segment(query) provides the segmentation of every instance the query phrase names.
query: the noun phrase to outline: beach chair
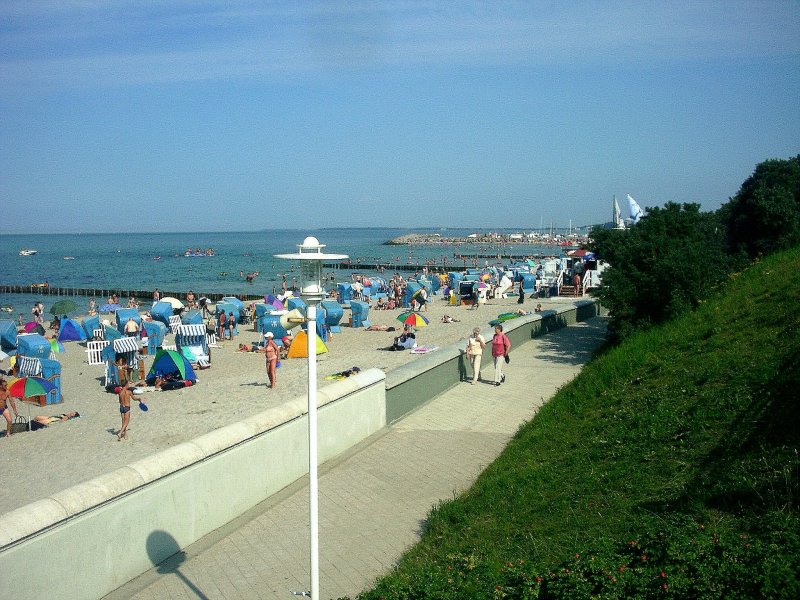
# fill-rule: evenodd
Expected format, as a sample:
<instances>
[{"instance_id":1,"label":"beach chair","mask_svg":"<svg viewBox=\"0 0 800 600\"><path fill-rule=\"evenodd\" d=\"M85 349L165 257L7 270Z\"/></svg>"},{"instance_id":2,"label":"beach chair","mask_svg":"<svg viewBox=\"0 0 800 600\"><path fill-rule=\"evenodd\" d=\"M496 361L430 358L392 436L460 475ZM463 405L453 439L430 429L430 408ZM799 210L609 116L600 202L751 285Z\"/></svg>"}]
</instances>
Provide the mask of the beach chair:
<instances>
[{"instance_id":1,"label":"beach chair","mask_svg":"<svg viewBox=\"0 0 800 600\"><path fill-rule=\"evenodd\" d=\"M42 373L41 359L34 357L22 356L18 356L16 365L17 367L17 373L18 377L39 377Z\"/></svg>"},{"instance_id":2,"label":"beach chair","mask_svg":"<svg viewBox=\"0 0 800 600\"><path fill-rule=\"evenodd\" d=\"M138 355L139 345L137 339L130 337L124 337L122 338L113 340L107 347L102 350L102 356L106 363L105 386L114 385L119 385L121 380L119 370L116 364L116 360L122 355L126 368L131 371L138 368L139 354Z\"/></svg>"},{"instance_id":3,"label":"beach chair","mask_svg":"<svg viewBox=\"0 0 800 600\"><path fill-rule=\"evenodd\" d=\"M207 333L205 324L182 324L177 329L175 336L176 346L179 352L185 356L193 365L197 365L202 368L210 366L211 362L210 351L206 337Z\"/></svg>"},{"instance_id":4,"label":"beach chair","mask_svg":"<svg viewBox=\"0 0 800 600\"><path fill-rule=\"evenodd\" d=\"M169 317L169 327L173 335L175 334L181 324L181 319L179 315L173 315Z\"/></svg>"}]
</instances>

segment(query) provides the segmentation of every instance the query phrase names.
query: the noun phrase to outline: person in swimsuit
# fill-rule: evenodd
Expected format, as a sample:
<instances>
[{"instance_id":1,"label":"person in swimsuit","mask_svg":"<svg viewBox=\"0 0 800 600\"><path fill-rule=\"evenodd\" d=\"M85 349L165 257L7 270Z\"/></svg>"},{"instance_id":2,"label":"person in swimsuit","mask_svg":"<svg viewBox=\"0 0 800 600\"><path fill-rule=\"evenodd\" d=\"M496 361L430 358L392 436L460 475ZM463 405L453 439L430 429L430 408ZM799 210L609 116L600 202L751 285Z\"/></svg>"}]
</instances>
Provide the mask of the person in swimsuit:
<instances>
[{"instance_id":1,"label":"person in swimsuit","mask_svg":"<svg viewBox=\"0 0 800 600\"><path fill-rule=\"evenodd\" d=\"M120 387L118 394L119 400L119 407L121 418L121 428L117 436L117 440L128 439L127 430L130 420L131 399L133 398L132 390L135 386L134 382L129 382ZM137 402L141 402L142 401L136 397Z\"/></svg>"},{"instance_id":2,"label":"person in swimsuit","mask_svg":"<svg viewBox=\"0 0 800 600\"><path fill-rule=\"evenodd\" d=\"M7 432L6 437L10 437L12 434L12 419L8 407L9 403L16 417L19 416L16 404L13 398L7 390L6 381L0 377L0 412L7 422Z\"/></svg>"},{"instance_id":3,"label":"person in swimsuit","mask_svg":"<svg viewBox=\"0 0 800 600\"><path fill-rule=\"evenodd\" d=\"M278 346L274 341L274 336L273 332L266 332L266 339L265 351L266 357L266 366L270 383L270 387L274 389L276 385L276 370L280 352Z\"/></svg>"}]
</instances>

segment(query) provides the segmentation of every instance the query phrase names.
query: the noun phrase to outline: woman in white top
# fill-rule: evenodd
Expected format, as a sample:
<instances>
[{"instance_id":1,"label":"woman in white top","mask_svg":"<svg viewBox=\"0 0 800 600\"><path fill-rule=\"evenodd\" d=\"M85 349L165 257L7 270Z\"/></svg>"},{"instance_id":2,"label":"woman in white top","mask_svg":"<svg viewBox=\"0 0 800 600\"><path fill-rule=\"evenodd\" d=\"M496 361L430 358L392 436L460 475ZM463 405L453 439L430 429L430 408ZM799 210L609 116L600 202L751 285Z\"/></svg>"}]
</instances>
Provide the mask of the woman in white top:
<instances>
[{"instance_id":1,"label":"woman in white top","mask_svg":"<svg viewBox=\"0 0 800 600\"><path fill-rule=\"evenodd\" d=\"M471 383L474 386L480 378L480 372L482 352L485 347L485 341L480 333L480 329L476 327L467 341L466 354L469 360L473 373L473 377Z\"/></svg>"}]
</instances>

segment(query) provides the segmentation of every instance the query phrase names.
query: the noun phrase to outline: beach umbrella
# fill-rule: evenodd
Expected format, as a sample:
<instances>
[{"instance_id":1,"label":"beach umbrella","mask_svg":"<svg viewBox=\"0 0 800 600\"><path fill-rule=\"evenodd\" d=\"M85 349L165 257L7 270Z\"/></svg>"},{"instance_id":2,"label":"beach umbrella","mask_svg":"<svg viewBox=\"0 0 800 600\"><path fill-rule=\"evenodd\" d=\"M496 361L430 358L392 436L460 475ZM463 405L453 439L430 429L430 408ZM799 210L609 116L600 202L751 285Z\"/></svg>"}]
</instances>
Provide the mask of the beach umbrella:
<instances>
[{"instance_id":1,"label":"beach umbrella","mask_svg":"<svg viewBox=\"0 0 800 600\"><path fill-rule=\"evenodd\" d=\"M49 340L52 352L57 353L61 353L65 352L65 348L61 342L56 339L51 339Z\"/></svg>"},{"instance_id":2,"label":"beach umbrella","mask_svg":"<svg viewBox=\"0 0 800 600\"><path fill-rule=\"evenodd\" d=\"M14 397L25 398L35 396L45 395L56 389L55 385L46 379L38 377L23 377L13 380L8 386L8 393Z\"/></svg>"},{"instance_id":3,"label":"beach umbrella","mask_svg":"<svg viewBox=\"0 0 800 600\"><path fill-rule=\"evenodd\" d=\"M162 377L166 375L177 374L184 380L196 381L196 375L189 361L180 353L176 351L161 349L156 355L152 366L148 374L148 380L152 377Z\"/></svg>"},{"instance_id":4,"label":"beach umbrella","mask_svg":"<svg viewBox=\"0 0 800 600\"><path fill-rule=\"evenodd\" d=\"M45 395L56 389L55 385L46 379L38 377L23 377L11 381L7 387L8 393L12 396L24 400L29 397ZM28 404L28 430L30 430L30 404Z\"/></svg>"},{"instance_id":5,"label":"beach umbrella","mask_svg":"<svg viewBox=\"0 0 800 600\"><path fill-rule=\"evenodd\" d=\"M63 299L56 302L50 309L49 313L55 315L65 315L69 313L77 310L77 305L73 300Z\"/></svg>"},{"instance_id":6,"label":"beach umbrella","mask_svg":"<svg viewBox=\"0 0 800 600\"><path fill-rule=\"evenodd\" d=\"M406 311L397 316L397 320L406 325L410 325L414 327L425 327L429 322L429 320L418 312L410 311Z\"/></svg>"},{"instance_id":7,"label":"beach umbrella","mask_svg":"<svg viewBox=\"0 0 800 600\"><path fill-rule=\"evenodd\" d=\"M165 297L160 300L162 302L166 302L170 304L174 310L179 310L185 308L184 304L176 298L172 297Z\"/></svg>"}]
</instances>

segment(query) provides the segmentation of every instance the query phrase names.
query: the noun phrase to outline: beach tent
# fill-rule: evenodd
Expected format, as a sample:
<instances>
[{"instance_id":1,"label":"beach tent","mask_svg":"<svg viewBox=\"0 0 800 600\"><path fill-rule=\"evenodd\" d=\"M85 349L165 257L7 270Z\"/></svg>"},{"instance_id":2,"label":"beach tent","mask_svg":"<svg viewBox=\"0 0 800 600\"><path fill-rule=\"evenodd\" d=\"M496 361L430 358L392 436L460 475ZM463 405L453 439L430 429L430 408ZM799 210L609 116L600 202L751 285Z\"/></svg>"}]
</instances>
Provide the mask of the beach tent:
<instances>
[{"instance_id":1,"label":"beach tent","mask_svg":"<svg viewBox=\"0 0 800 600\"><path fill-rule=\"evenodd\" d=\"M18 343L17 352L19 356L24 356L42 359L47 359L50 355L52 349L49 340L38 334L29 334L27 335L22 335L18 337Z\"/></svg>"},{"instance_id":2,"label":"beach tent","mask_svg":"<svg viewBox=\"0 0 800 600\"><path fill-rule=\"evenodd\" d=\"M87 337L83 329L79 323L69 318L61 320L58 336L58 341L62 342L67 341L79 341L86 340Z\"/></svg>"},{"instance_id":3,"label":"beach tent","mask_svg":"<svg viewBox=\"0 0 800 600\"><path fill-rule=\"evenodd\" d=\"M142 319L137 309L129 308L126 308L116 311L116 328L125 335L124 328L129 318L133 318L134 322L141 328Z\"/></svg>"},{"instance_id":4,"label":"beach tent","mask_svg":"<svg viewBox=\"0 0 800 600\"><path fill-rule=\"evenodd\" d=\"M167 302L158 302L153 305L150 311L151 317L155 320L161 322L168 327L170 326L169 319L174 313L172 305Z\"/></svg>"},{"instance_id":5,"label":"beach tent","mask_svg":"<svg viewBox=\"0 0 800 600\"><path fill-rule=\"evenodd\" d=\"M307 348L308 342L306 331L301 331L297 333L288 350L287 358L303 358L308 356ZM316 353L317 355L328 352L327 346L325 344L319 336L316 336Z\"/></svg>"},{"instance_id":6,"label":"beach tent","mask_svg":"<svg viewBox=\"0 0 800 600\"><path fill-rule=\"evenodd\" d=\"M147 381L149 382L157 377L166 377L171 376L186 381L196 382L197 377L189 361L180 353L176 351L166 350L161 349L156 355L153 364L148 372Z\"/></svg>"},{"instance_id":7,"label":"beach tent","mask_svg":"<svg viewBox=\"0 0 800 600\"><path fill-rule=\"evenodd\" d=\"M82 320L81 325L83 329L87 339L94 339L94 330L100 329L100 319L98 315L90 316Z\"/></svg>"},{"instance_id":8,"label":"beach tent","mask_svg":"<svg viewBox=\"0 0 800 600\"><path fill-rule=\"evenodd\" d=\"M0 321L0 348L7 353L17 347L17 337L18 337L16 325L10 320L4 319Z\"/></svg>"}]
</instances>

